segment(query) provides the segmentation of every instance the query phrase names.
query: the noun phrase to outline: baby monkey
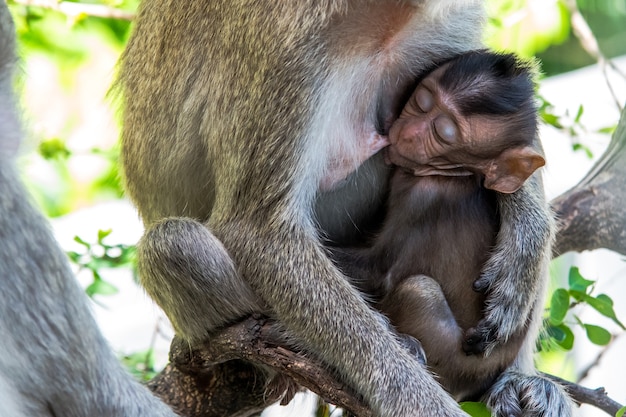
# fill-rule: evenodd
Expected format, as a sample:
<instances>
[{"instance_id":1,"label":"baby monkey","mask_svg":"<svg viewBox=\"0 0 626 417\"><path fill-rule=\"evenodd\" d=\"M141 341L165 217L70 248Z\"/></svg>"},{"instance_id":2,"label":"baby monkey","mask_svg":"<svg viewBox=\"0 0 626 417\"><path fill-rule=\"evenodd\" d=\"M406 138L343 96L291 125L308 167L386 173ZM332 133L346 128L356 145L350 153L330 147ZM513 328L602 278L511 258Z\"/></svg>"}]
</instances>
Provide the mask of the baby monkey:
<instances>
[{"instance_id":1,"label":"baby monkey","mask_svg":"<svg viewBox=\"0 0 626 417\"><path fill-rule=\"evenodd\" d=\"M481 50L462 54L445 63L430 73L418 84L389 133L390 146L384 150L387 162L394 165L386 216L381 229L366 248L332 249L334 260L364 293L370 296L399 332L413 336L421 342L431 369L438 375L443 386L458 400L474 399L481 395L514 360L526 335L527 327L486 355L473 354L472 335L485 310L485 295L473 288L495 243L500 224L496 204L496 193L512 193L519 189L529 176L545 163L541 150L536 148L537 121L532 67L509 54L500 54Z\"/></svg>"}]
</instances>

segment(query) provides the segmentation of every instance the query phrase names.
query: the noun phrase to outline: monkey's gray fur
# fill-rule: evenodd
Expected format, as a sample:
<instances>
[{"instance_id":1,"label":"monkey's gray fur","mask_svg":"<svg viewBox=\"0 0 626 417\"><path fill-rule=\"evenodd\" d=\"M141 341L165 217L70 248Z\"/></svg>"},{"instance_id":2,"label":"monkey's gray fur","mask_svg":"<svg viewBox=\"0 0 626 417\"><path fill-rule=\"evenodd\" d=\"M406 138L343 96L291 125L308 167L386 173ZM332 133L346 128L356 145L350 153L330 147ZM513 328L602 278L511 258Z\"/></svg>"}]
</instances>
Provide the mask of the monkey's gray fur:
<instances>
[{"instance_id":1,"label":"monkey's gray fur","mask_svg":"<svg viewBox=\"0 0 626 417\"><path fill-rule=\"evenodd\" d=\"M90 313L87 298L75 280L65 255L56 242L45 219L34 206L20 179L14 161L22 134L13 91L13 71L16 63L14 29L6 2L0 2L0 292L2 299L0 306L0 417L117 417L142 416L175 417L174 413L124 371L100 332Z\"/></svg>"},{"instance_id":2,"label":"monkey's gray fur","mask_svg":"<svg viewBox=\"0 0 626 417\"><path fill-rule=\"evenodd\" d=\"M206 339L213 331L254 311L265 311L283 323L293 339L338 372L340 376L368 401L376 415L387 417L448 417L465 415L420 364L399 343L380 314L372 309L324 255L321 238L341 244L354 240L383 204L388 171L377 154L363 163L359 158L374 130L384 134L399 110L400 97L426 68L454 54L480 47L482 6L478 0L311 0L259 2L244 0L145 0L140 7L134 31L122 60L120 83L124 98L122 153L128 192L136 204L147 228L139 249L139 265L142 284L167 313L179 335L194 345ZM499 203L503 221L502 233L479 287L488 290L488 312L479 329L486 351L528 323L531 306L542 298L546 243L551 237L551 219L538 178L530 182L513 198L503 197ZM532 351L535 324L523 353L513 368L532 375ZM338 165L349 164L355 172L329 189L322 187ZM553 384L554 400L567 404L567 397ZM557 417L544 399L536 400L546 406L545 417ZM504 412L520 405L504 404Z\"/></svg>"}]
</instances>

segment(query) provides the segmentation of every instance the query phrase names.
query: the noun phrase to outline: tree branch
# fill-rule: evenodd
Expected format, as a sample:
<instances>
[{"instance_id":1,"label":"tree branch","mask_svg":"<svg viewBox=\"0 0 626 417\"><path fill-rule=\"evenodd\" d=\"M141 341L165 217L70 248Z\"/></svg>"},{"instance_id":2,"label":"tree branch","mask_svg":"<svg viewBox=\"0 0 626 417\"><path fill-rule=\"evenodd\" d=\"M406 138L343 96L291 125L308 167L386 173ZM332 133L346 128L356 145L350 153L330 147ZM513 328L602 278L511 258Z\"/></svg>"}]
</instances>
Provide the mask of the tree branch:
<instances>
[{"instance_id":1,"label":"tree branch","mask_svg":"<svg viewBox=\"0 0 626 417\"><path fill-rule=\"evenodd\" d=\"M282 404L287 404L298 390L298 386L303 386L314 392L327 402L337 405L357 417L372 417L371 412L363 402L318 362L281 344L276 337L270 321L256 316L227 328L198 349L192 349L180 339L174 339L170 353L171 362L161 374L149 383L149 387L180 414L187 417L255 416L263 409L280 400ZM613 416L623 406L606 395L604 388L590 389L552 375L544 374L548 378L562 384L577 404L590 404Z\"/></svg>"},{"instance_id":2,"label":"tree branch","mask_svg":"<svg viewBox=\"0 0 626 417\"><path fill-rule=\"evenodd\" d=\"M594 406L605 412L611 416L614 416L623 406L609 397L603 387L592 389L584 387L580 385L549 374L542 374L545 376L562 385L577 404L589 404Z\"/></svg>"},{"instance_id":3,"label":"tree branch","mask_svg":"<svg viewBox=\"0 0 626 417\"><path fill-rule=\"evenodd\" d=\"M272 322L256 315L225 329L198 349L191 349L182 339L174 338L170 352L170 365L156 378L150 382L150 388L178 412L187 417L249 416L280 400L282 404L287 404L302 386L314 392L327 402L335 404L361 417L371 417L371 413L362 400L343 384L327 369L314 359L292 350L280 342ZM225 376L230 380L226 383L219 379ZM236 408L224 407L225 402ZM253 367L250 362L263 367Z\"/></svg>"},{"instance_id":4,"label":"tree branch","mask_svg":"<svg viewBox=\"0 0 626 417\"><path fill-rule=\"evenodd\" d=\"M622 110L620 121L607 149L585 177L574 187L562 195L553 200L552 205L559 221L559 228L553 254L555 257L569 251L580 251L604 248L626 255L626 204L624 204L624 191L626 184L626 110Z\"/></svg>"}]
</instances>

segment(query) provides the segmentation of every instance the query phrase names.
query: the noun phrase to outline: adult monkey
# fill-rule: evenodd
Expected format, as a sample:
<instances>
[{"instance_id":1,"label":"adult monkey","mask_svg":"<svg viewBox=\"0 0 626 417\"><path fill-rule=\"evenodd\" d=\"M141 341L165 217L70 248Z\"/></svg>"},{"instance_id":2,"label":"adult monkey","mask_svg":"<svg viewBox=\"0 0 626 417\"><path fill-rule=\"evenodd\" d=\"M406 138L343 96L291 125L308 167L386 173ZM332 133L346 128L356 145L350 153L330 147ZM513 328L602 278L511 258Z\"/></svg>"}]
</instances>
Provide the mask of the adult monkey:
<instances>
[{"instance_id":1,"label":"adult monkey","mask_svg":"<svg viewBox=\"0 0 626 417\"><path fill-rule=\"evenodd\" d=\"M481 1L318 0L259 2L239 0L192 1L146 0L139 9L135 31L124 54L120 77L124 89L123 160L128 190L148 228L140 249L139 267L144 286L170 317L178 333L193 344L204 340L216 329L254 311L264 310L281 322L300 345L334 368L382 416L459 416L464 415L419 363L400 345L382 317L371 309L325 256L319 236L343 245L357 238L362 227L373 221L384 199L388 174L377 152L388 143L371 139L388 131L415 79L425 68L455 54L479 47L483 14ZM539 287L536 270L542 266L542 255L522 247L529 232L543 244L551 237L551 221L538 179L532 180L518 192L499 201L503 224L495 251L476 287L501 297L480 326L477 347L488 350L524 325ZM498 287L501 275L528 281L528 292L520 293ZM512 392L520 386L513 376L501 384Z\"/></svg>"},{"instance_id":2,"label":"adult monkey","mask_svg":"<svg viewBox=\"0 0 626 417\"><path fill-rule=\"evenodd\" d=\"M22 135L13 88L13 75L16 62L14 27L6 2L0 2L0 293L2 298L0 309L0 416L7 417L176 417L175 413L130 376L123 368L103 337L90 313L86 295L77 283L70 269L67 257L59 247L43 215L36 209L20 179L14 162Z\"/></svg>"}]
</instances>

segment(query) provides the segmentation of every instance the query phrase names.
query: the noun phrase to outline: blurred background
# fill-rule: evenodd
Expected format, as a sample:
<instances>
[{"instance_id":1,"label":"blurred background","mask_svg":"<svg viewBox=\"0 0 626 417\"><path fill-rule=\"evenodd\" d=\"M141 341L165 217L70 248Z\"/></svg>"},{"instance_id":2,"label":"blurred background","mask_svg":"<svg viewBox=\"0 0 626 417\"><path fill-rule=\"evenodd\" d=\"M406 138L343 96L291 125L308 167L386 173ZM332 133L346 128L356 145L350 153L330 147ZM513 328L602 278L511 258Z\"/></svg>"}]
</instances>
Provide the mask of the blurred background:
<instances>
[{"instance_id":1,"label":"blurred background","mask_svg":"<svg viewBox=\"0 0 626 417\"><path fill-rule=\"evenodd\" d=\"M93 301L93 310L103 331L130 370L141 379L149 378L164 365L173 332L166 319L136 284L133 268L134 245L143 231L136 211L124 197L118 170L118 110L108 91L115 77L116 63L128 37L138 1L99 0L95 1L8 0L18 30L21 67L18 81L28 134L20 161L22 173L37 203L52 221L57 236L75 266L80 281ZM542 72L538 94L544 123L540 132L547 156L546 187L551 199L578 183L606 147L626 99L626 56L626 0L487 0L489 18L485 38L490 47L536 58ZM552 262L552 290L567 289L572 279L589 279L589 292L593 297L603 294L613 299L616 317L601 315L591 306L580 302L561 320L550 319L550 305L546 305L546 323L550 331L542 340L537 360L541 369L593 388L605 386L610 396L622 404L626 403L625 363L626 343L620 320L626 321L626 269L623 258L606 250L578 254L569 253ZM303 398L274 413L296 415L315 400ZM585 405L577 412L580 417L607 415Z\"/></svg>"}]
</instances>

